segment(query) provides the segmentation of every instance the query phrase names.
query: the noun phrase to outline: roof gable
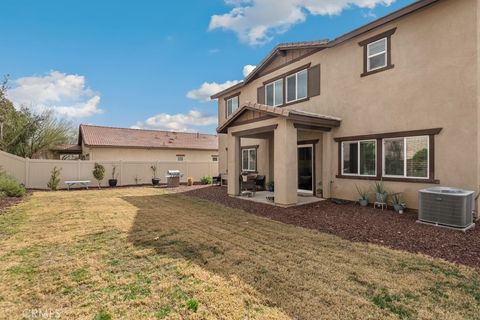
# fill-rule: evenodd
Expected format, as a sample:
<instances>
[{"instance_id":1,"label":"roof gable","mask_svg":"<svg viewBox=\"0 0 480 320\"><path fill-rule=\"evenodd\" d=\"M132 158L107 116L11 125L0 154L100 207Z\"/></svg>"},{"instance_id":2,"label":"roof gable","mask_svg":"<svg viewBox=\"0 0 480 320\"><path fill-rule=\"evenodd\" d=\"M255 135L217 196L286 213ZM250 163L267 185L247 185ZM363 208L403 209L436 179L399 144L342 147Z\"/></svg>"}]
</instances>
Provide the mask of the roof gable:
<instances>
[{"instance_id":1,"label":"roof gable","mask_svg":"<svg viewBox=\"0 0 480 320\"><path fill-rule=\"evenodd\" d=\"M217 133L227 133L229 127L263 120L270 118L277 117L286 118L298 123L306 124L314 126L321 126L326 128L337 127L341 124L341 119L336 117L321 115L321 114L283 108L248 102L247 103L235 111L227 120L224 124L217 128Z\"/></svg>"},{"instance_id":2,"label":"roof gable","mask_svg":"<svg viewBox=\"0 0 480 320\"><path fill-rule=\"evenodd\" d=\"M211 96L211 99L216 99L220 97L244 86L254 79L261 76L265 75L267 68L275 70L275 68L280 68L288 64L288 63L281 64L280 62L274 62L275 59L279 61L282 59L276 59L278 55L284 55L290 51L293 50L301 51L303 49L312 50L311 54L312 54L321 50L334 47L344 42L371 31L384 25L429 6L441 0L417 0L417 1L409 5L371 22L347 33L331 41L327 40L304 42L286 43L277 45L257 66L244 80L244 81L232 87L226 89L216 94ZM297 58L299 60L289 60L294 62L302 59L307 56ZM272 65L279 64L275 67Z\"/></svg>"}]
</instances>

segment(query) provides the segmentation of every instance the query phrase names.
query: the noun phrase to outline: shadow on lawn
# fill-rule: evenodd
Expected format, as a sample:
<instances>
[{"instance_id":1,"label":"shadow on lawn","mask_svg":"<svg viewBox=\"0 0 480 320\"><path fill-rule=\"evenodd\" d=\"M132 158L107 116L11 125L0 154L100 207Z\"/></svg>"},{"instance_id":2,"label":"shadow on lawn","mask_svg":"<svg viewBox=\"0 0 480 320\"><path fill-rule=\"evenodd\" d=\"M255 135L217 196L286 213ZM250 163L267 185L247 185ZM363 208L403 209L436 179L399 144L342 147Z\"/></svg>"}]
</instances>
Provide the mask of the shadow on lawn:
<instances>
[{"instance_id":1,"label":"shadow on lawn","mask_svg":"<svg viewBox=\"0 0 480 320\"><path fill-rule=\"evenodd\" d=\"M323 317L346 318L351 316L381 318L397 311L413 316L426 305L432 304L435 297L422 293L439 278L432 271L440 268L446 274L454 273L450 266L413 256L371 248L367 250L361 245L324 234L315 233L307 230L246 214L205 200L172 194L157 196L126 197L122 198L139 209L128 238L135 246L153 248L160 254L188 260L211 272L227 278L235 276L256 290L263 304L280 308L296 319L318 319ZM388 288L403 293L379 308L374 297L388 295ZM411 296L423 296L422 301L410 300ZM453 301L444 301L451 306Z\"/></svg>"},{"instance_id":2,"label":"shadow on lawn","mask_svg":"<svg viewBox=\"0 0 480 320\"><path fill-rule=\"evenodd\" d=\"M318 318L322 311L320 305L325 304L320 289L310 277L318 261L308 256L316 251L309 246L304 250L292 247L296 246L293 235L288 235L289 231L281 229L297 229L291 226L285 226L249 215L233 215L229 209L219 210L219 206L204 200L187 198L183 195L167 195L157 196L127 197L122 198L139 209L130 232L128 239L137 246L153 248L160 254L175 258L185 259L194 263L208 271L219 275L227 279L234 275L260 293L259 299L264 305L280 308L295 318L304 319Z\"/></svg>"}]
</instances>

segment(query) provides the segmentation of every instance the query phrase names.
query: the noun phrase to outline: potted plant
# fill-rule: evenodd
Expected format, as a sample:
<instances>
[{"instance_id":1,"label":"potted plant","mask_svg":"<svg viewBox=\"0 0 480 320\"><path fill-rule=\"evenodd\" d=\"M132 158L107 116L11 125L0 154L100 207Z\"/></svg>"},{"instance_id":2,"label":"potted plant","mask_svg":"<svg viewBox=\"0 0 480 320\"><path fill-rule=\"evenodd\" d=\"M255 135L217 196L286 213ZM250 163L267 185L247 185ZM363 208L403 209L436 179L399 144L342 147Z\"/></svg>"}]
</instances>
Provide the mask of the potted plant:
<instances>
[{"instance_id":1,"label":"potted plant","mask_svg":"<svg viewBox=\"0 0 480 320\"><path fill-rule=\"evenodd\" d=\"M274 180L270 181L266 184L268 185L266 186L268 191L270 192L274 192L274 181L272 181Z\"/></svg>"},{"instance_id":2,"label":"potted plant","mask_svg":"<svg viewBox=\"0 0 480 320\"><path fill-rule=\"evenodd\" d=\"M117 185L118 179L117 181L118 173L119 172L116 172L117 167L114 165L113 164L112 169L111 179L108 180L109 185L110 187L114 187Z\"/></svg>"},{"instance_id":3,"label":"potted plant","mask_svg":"<svg viewBox=\"0 0 480 320\"><path fill-rule=\"evenodd\" d=\"M105 174L105 170L104 166L98 163L95 163L94 165L94 169L92 173L95 179L97 180L99 189L101 188L101 183L104 178Z\"/></svg>"},{"instance_id":4,"label":"potted plant","mask_svg":"<svg viewBox=\"0 0 480 320\"><path fill-rule=\"evenodd\" d=\"M385 189L383 181L379 181L381 182L375 182L375 186L374 188L376 196L376 202L381 203L386 203L387 198L388 194L386 190Z\"/></svg>"},{"instance_id":5,"label":"potted plant","mask_svg":"<svg viewBox=\"0 0 480 320\"><path fill-rule=\"evenodd\" d=\"M369 195L368 191L364 190L360 188L356 185L355 184L359 197L358 201L359 203L362 207L366 207L368 205L369 201Z\"/></svg>"},{"instance_id":6,"label":"potted plant","mask_svg":"<svg viewBox=\"0 0 480 320\"><path fill-rule=\"evenodd\" d=\"M155 185L159 185L160 180L161 179L157 177L157 166L155 165L151 165L151 169L153 173L152 184L152 185L157 186Z\"/></svg>"},{"instance_id":7,"label":"potted plant","mask_svg":"<svg viewBox=\"0 0 480 320\"><path fill-rule=\"evenodd\" d=\"M396 193L392 195L392 199L391 202L393 207L395 211L401 214L403 214L404 209L406 208L406 204L403 200L401 193Z\"/></svg>"},{"instance_id":8,"label":"potted plant","mask_svg":"<svg viewBox=\"0 0 480 320\"><path fill-rule=\"evenodd\" d=\"M317 197L322 198L323 198L323 185L321 181L320 181L318 185L318 187L316 191L316 193Z\"/></svg>"}]
</instances>

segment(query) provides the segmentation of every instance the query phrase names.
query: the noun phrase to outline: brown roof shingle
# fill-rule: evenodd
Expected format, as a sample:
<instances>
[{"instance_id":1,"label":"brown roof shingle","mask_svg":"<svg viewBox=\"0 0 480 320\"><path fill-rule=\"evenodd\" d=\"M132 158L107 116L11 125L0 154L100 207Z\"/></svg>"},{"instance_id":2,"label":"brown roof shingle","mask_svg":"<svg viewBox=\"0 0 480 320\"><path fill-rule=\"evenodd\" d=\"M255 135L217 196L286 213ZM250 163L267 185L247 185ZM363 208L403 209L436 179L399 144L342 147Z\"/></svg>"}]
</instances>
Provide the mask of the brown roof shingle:
<instances>
[{"instance_id":1,"label":"brown roof shingle","mask_svg":"<svg viewBox=\"0 0 480 320\"><path fill-rule=\"evenodd\" d=\"M88 125L80 124L79 142L83 141L86 146L92 147L120 147L143 148L160 148L183 149L218 150L218 139L217 135L194 133L171 132L166 131L139 129L122 128Z\"/></svg>"}]
</instances>

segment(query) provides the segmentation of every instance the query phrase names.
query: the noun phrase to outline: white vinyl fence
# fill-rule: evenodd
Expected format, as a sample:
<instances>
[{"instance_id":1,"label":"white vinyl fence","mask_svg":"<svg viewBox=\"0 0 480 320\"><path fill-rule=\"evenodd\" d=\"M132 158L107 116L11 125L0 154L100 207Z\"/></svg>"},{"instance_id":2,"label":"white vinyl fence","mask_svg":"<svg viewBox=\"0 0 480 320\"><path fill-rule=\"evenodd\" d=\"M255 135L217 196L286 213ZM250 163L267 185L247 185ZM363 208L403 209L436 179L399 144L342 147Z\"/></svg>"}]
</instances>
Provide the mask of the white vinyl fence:
<instances>
[{"instance_id":1,"label":"white vinyl fence","mask_svg":"<svg viewBox=\"0 0 480 320\"><path fill-rule=\"evenodd\" d=\"M27 159L0 151L0 166L3 170L12 175L21 183L23 183L27 188L38 189L47 189L47 184L50 178L52 169L56 167L61 169L60 177L61 181L60 187L66 187L63 181L74 180L91 180L93 185L98 185L92 174L95 162L102 164L105 168L105 178L101 184L107 186L112 173L113 166L116 166L118 185L151 184L152 172L151 168L152 164L157 166L157 176L161 179L161 183L166 182L165 174L167 170L179 170L184 174L180 182L186 182L188 177L192 177L194 182L198 182L204 176L214 176L218 175L218 162L196 162L186 161L182 162L168 161L102 161L66 160L49 160Z\"/></svg>"}]
</instances>

